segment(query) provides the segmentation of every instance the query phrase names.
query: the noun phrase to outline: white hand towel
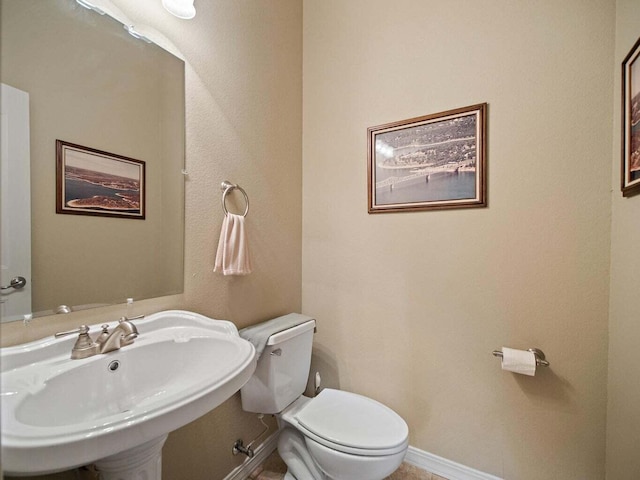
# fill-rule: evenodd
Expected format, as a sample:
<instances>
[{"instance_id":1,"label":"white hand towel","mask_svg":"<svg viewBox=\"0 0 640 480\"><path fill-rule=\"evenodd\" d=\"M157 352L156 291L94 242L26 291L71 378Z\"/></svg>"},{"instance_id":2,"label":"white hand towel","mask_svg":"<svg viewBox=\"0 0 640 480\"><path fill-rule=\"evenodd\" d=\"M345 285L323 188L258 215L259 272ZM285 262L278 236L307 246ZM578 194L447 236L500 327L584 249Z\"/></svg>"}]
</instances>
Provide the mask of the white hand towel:
<instances>
[{"instance_id":1,"label":"white hand towel","mask_svg":"<svg viewBox=\"0 0 640 480\"><path fill-rule=\"evenodd\" d=\"M222 225L215 261L214 272L221 272L225 275L247 275L252 271L247 238L244 223L244 216L229 213L225 215Z\"/></svg>"}]
</instances>

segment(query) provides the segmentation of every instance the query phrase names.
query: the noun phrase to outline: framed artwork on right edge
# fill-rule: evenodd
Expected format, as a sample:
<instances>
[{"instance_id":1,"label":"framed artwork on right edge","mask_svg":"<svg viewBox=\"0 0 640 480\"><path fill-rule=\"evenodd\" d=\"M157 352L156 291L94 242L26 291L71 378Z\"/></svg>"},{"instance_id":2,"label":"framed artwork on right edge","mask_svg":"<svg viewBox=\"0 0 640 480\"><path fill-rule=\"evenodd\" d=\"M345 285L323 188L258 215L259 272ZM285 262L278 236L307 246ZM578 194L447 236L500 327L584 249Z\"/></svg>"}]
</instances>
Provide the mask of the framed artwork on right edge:
<instances>
[{"instance_id":1,"label":"framed artwork on right edge","mask_svg":"<svg viewBox=\"0 0 640 480\"><path fill-rule=\"evenodd\" d=\"M622 153L621 188L624 197L640 194L640 37L622 63Z\"/></svg>"}]
</instances>

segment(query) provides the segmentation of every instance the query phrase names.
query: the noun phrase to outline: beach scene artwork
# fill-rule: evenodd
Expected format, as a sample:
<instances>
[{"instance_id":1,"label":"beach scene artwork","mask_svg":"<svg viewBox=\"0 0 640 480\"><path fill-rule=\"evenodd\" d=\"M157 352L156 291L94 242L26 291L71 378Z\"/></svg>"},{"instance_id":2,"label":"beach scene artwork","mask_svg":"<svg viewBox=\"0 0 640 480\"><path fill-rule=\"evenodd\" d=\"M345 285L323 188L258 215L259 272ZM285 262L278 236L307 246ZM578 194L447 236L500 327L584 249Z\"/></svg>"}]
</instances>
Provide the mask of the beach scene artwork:
<instances>
[{"instance_id":1,"label":"beach scene artwork","mask_svg":"<svg viewBox=\"0 0 640 480\"><path fill-rule=\"evenodd\" d=\"M640 193L640 59L640 38L635 45L623 63L623 101L624 107L622 177L622 189L624 197Z\"/></svg>"},{"instance_id":2,"label":"beach scene artwork","mask_svg":"<svg viewBox=\"0 0 640 480\"><path fill-rule=\"evenodd\" d=\"M58 213L66 213L133 218L144 218L144 162L126 157L68 143L58 140Z\"/></svg>"},{"instance_id":3,"label":"beach scene artwork","mask_svg":"<svg viewBox=\"0 0 640 480\"><path fill-rule=\"evenodd\" d=\"M630 72L631 96L629 117L630 125L630 140L629 163L629 179L631 182L640 180L640 62L636 59L631 65Z\"/></svg>"},{"instance_id":4,"label":"beach scene artwork","mask_svg":"<svg viewBox=\"0 0 640 480\"><path fill-rule=\"evenodd\" d=\"M477 206L484 206L484 122L485 104L412 119L369 129L369 212L374 213L378 211L420 210Z\"/></svg>"}]
</instances>

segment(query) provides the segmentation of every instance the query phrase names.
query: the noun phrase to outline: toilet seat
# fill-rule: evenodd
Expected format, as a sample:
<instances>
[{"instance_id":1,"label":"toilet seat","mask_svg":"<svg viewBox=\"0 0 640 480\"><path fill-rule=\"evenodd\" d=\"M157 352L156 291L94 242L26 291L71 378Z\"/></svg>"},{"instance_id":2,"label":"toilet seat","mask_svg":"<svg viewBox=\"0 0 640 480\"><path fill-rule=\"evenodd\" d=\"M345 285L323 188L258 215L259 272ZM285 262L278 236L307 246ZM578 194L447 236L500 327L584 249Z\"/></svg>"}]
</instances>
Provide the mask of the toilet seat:
<instances>
[{"instance_id":1,"label":"toilet seat","mask_svg":"<svg viewBox=\"0 0 640 480\"><path fill-rule=\"evenodd\" d=\"M408 443L408 428L404 420L390 408L372 399L353 393L330 389L324 389L318 396L308 401L294 416L299 430L309 438L327 447L344 453L365 456L381 456L392 455L406 450Z\"/></svg>"}]
</instances>

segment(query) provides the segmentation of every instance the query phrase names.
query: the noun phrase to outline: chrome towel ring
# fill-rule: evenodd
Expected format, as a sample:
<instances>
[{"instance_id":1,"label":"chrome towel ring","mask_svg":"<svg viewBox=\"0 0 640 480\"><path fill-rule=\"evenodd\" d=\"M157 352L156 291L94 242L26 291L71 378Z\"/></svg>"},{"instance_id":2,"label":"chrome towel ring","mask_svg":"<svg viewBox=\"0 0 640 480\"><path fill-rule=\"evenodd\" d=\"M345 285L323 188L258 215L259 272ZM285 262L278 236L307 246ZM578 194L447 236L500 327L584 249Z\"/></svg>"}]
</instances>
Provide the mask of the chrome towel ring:
<instances>
[{"instance_id":1,"label":"chrome towel ring","mask_svg":"<svg viewBox=\"0 0 640 480\"><path fill-rule=\"evenodd\" d=\"M242 215L244 217L246 217L249 210L249 200L248 196L246 192L243 188L226 180L221 183L221 190L223 191L222 198L222 208L224 212L225 216L229 214L228 210L226 206L226 198L229 193L235 189L239 190L243 194L246 204L245 209Z\"/></svg>"}]
</instances>

